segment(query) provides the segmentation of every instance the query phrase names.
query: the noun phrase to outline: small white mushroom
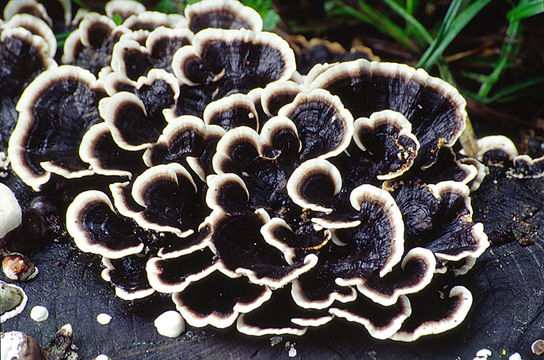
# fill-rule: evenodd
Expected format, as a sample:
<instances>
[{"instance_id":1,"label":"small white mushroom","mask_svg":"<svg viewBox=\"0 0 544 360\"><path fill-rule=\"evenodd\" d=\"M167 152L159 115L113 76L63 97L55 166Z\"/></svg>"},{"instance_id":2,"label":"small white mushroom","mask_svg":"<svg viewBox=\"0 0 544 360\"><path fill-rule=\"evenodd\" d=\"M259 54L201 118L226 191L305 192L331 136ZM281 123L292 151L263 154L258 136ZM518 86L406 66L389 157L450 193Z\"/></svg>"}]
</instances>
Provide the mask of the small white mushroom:
<instances>
[{"instance_id":1,"label":"small white mushroom","mask_svg":"<svg viewBox=\"0 0 544 360\"><path fill-rule=\"evenodd\" d=\"M34 321L38 322L42 322L48 319L49 313L47 309L43 306L34 306L30 312L30 316Z\"/></svg>"},{"instance_id":2,"label":"small white mushroom","mask_svg":"<svg viewBox=\"0 0 544 360\"><path fill-rule=\"evenodd\" d=\"M22 212L20 207L14 194L9 187L1 183L0 184L0 217L2 220L0 223L0 239L5 237L7 233L11 231L20 225L22 220Z\"/></svg>"},{"instance_id":3,"label":"small white mushroom","mask_svg":"<svg viewBox=\"0 0 544 360\"><path fill-rule=\"evenodd\" d=\"M109 324L112 318L109 314L103 313L102 313L98 315L97 316L96 318L98 323L102 325L106 325Z\"/></svg>"},{"instance_id":4,"label":"small white mushroom","mask_svg":"<svg viewBox=\"0 0 544 360\"><path fill-rule=\"evenodd\" d=\"M170 310L163 313L156 318L154 322L155 327L157 328L157 332L161 335L172 338L178 337L185 329L185 325L184 321L179 312L172 310Z\"/></svg>"}]
</instances>

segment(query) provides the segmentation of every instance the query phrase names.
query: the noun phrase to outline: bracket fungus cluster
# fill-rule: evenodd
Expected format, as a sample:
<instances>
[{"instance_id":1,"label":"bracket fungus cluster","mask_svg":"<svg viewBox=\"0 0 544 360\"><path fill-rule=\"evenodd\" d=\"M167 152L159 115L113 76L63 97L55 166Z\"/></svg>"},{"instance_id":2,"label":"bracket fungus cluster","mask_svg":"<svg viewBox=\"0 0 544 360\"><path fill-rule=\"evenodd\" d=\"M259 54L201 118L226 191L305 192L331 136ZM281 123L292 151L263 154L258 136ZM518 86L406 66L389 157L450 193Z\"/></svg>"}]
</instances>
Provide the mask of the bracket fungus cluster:
<instances>
[{"instance_id":1,"label":"bracket fungus cluster","mask_svg":"<svg viewBox=\"0 0 544 360\"><path fill-rule=\"evenodd\" d=\"M473 223L469 187L478 181L478 169L467 161L458 160L452 148L466 125L465 101L451 85L405 65L357 60L315 66L304 77L298 69L293 50L279 35L262 31L262 22L257 13L234 0L207 0L186 7L185 16L154 13L127 0L110 1L104 15L91 13L82 16L64 45L63 66L39 67L42 72L25 89L17 105L18 121L9 143L9 155L14 171L36 191L58 178L71 179L100 175L109 180L108 185L79 193L67 209L66 226L80 250L101 256L105 268L101 276L115 286L117 296L131 301L156 293L170 294L178 311L191 326L235 327L248 335L286 334L302 335L310 328L343 319L364 329L374 338L412 341L424 335L445 332L461 323L471 306L472 297L457 276L467 273L489 244L481 223ZM112 19L115 13L125 20L119 26Z\"/></svg>"}]
</instances>

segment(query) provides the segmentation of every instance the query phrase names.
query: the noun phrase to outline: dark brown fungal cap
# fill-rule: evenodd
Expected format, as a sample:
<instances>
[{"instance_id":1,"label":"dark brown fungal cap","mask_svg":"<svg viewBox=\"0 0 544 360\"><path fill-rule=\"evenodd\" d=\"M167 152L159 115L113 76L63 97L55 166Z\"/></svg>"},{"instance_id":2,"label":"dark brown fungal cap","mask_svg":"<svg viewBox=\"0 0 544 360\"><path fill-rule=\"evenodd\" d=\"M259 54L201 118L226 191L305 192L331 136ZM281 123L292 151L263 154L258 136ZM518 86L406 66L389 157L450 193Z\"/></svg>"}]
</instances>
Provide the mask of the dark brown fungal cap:
<instances>
[{"instance_id":1,"label":"dark brown fungal cap","mask_svg":"<svg viewBox=\"0 0 544 360\"><path fill-rule=\"evenodd\" d=\"M142 254L136 254L116 259L110 259L103 256L102 263L106 268L102 271L101 275L104 280L111 283L115 286L116 295L122 299L127 300L134 300L143 298L152 295L155 291L150 285L146 276L145 267L147 260L147 256Z\"/></svg>"},{"instance_id":2,"label":"dark brown fungal cap","mask_svg":"<svg viewBox=\"0 0 544 360\"><path fill-rule=\"evenodd\" d=\"M335 156L339 154L347 148L351 140L353 133L353 118L351 114L342 104L339 98L322 89L315 89L310 93L301 93L296 96L293 102L281 108L279 112L279 116L284 116L292 120L295 124L298 130L298 134L302 143L301 158L303 160L315 157L327 158Z\"/></svg>"},{"instance_id":3,"label":"dark brown fungal cap","mask_svg":"<svg viewBox=\"0 0 544 360\"><path fill-rule=\"evenodd\" d=\"M159 27L150 33L146 41L146 47L150 52L153 68L161 68L171 72L173 68L171 68L173 57L176 51L182 47L190 44L193 38L193 33L187 29L184 28L172 29L164 27Z\"/></svg>"},{"instance_id":4,"label":"dark brown fungal cap","mask_svg":"<svg viewBox=\"0 0 544 360\"><path fill-rule=\"evenodd\" d=\"M246 127L238 127L229 131L221 138L217 144L217 151L213 158L213 168L217 174L228 173L235 173L239 175L243 173L253 173L257 169L255 161L259 159L261 151L259 135L253 129Z\"/></svg>"},{"instance_id":5,"label":"dark brown fungal cap","mask_svg":"<svg viewBox=\"0 0 544 360\"><path fill-rule=\"evenodd\" d=\"M420 169L415 167L404 177L412 179L416 178L421 180L427 184L436 184L443 181L451 180L465 184L467 184L472 181L478 174L478 170L474 164L458 160L453 150L447 146L442 146L438 152L436 162L431 166L424 169Z\"/></svg>"},{"instance_id":6,"label":"dark brown fungal cap","mask_svg":"<svg viewBox=\"0 0 544 360\"><path fill-rule=\"evenodd\" d=\"M331 232L318 227L306 218L308 214L304 213L299 214L301 219L291 219L288 208L283 215L293 224L293 227L287 223L284 219L276 217L267 222L260 230L266 242L279 249L283 252L286 261L290 264L310 253L316 253L331 240Z\"/></svg>"},{"instance_id":7,"label":"dark brown fungal cap","mask_svg":"<svg viewBox=\"0 0 544 360\"><path fill-rule=\"evenodd\" d=\"M181 239L177 236L169 233L160 233L161 241L159 250L157 251L157 255L162 259L178 257L191 252L204 248L210 244L209 240L210 228L206 224L201 224L198 229L198 231L186 237Z\"/></svg>"},{"instance_id":8,"label":"dark brown fungal cap","mask_svg":"<svg viewBox=\"0 0 544 360\"><path fill-rule=\"evenodd\" d=\"M152 69L146 78L142 77L138 79L136 93L120 92L100 101L99 108L100 114L108 126L115 142L123 149L131 151L146 149L157 140L167 123L164 113L165 109L172 108L179 93L179 89L172 75L161 69Z\"/></svg>"},{"instance_id":9,"label":"dark brown fungal cap","mask_svg":"<svg viewBox=\"0 0 544 360\"><path fill-rule=\"evenodd\" d=\"M36 17L44 21L49 25L51 25L52 21L45 8L42 4L35 0L9 0L4 9L3 15L3 19L7 20L11 19L14 15L19 14L28 14Z\"/></svg>"},{"instance_id":10,"label":"dark brown fungal cap","mask_svg":"<svg viewBox=\"0 0 544 360\"><path fill-rule=\"evenodd\" d=\"M473 158L463 158L459 161L465 165L472 166L476 171L474 178L468 181L467 184L470 188L471 192L478 190L478 189L487 175L490 173L488 167L478 160Z\"/></svg>"},{"instance_id":11,"label":"dark brown fungal cap","mask_svg":"<svg viewBox=\"0 0 544 360\"><path fill-rule=\"evenodd\" d=\"M116 144L106 123L99 123L92 126L85 134L82 139L79 149L79 155L82 160L90 164L95 173L110 176L121 176L132 177L132 175L142 172L145 166L142 160L141 153L123 150Z\"/></svg>"},{"instance_id":12,"label":"dark brown fungal cap","mask_svg":"<svg viewBox=\"0 0 544 360\"><path fill-rule=\"evenodd\" d=\"M328 309L334 302L343 303L354 301L357 297L357 291L352 287L340 286L335 283L333 278L327 275L328 270L326 266L322 266L318 265L307 273L303 274L296 280L292 284L291 295L295 303L299 306L306 309Z\"/></svg>"},{"instance_id":13,"label":"dark brown fungal cap","mask_svg":"<svg viewBox=\"0 0 544 360\"><path fill-rule=\"evenodd\" d=\"M177 162L192 170L203 182L212 172L212 157L215 152L217 143L225 132L221 127L214 125L205 125L201 119L190 115L176 117L171 113L165 113L168 124L163 130L162 134L158 139L144 154L143 158L145 163L149 166L173 162Z\"/></svg>"},{"instance_id":14,"label":"dark brown fungal cap","mask_svg":"<svg viewBox=\"0 0 544 360\"><path fill-rule=\"evenodd\" d=\"M125 20L122 25L133 31L142 30L151 31L161 26L172 28L186 28L187 22L183 16L178 14L167 14L151 11L145 11L140 13L132 15Z\"/></svg>"},{"instance_id":15,"label":"dark brown fungal cap","mask_svg":"<svg viewBox=\"0 0 544 360\"><path fill-rule=\"evenodd\" d=\"M146 11L146 7L141 3L137 1L133 0L113 0L106 3L105 8L105 12L107 16L113 19L116 15L120 16L124 20L125 20L132 15L136 15Z\"/></svg>"},{"instance_id":16,"label":"dark brown fungal cap","mask_svg":"<svg viewBox=\"0 0 544 360\"><path fill-rule=\"evenodd\" d=\"M470 291L466 288L462 286L449 287L445 290L432 285L431 286L409 297L412 308L412 314L403 324L401 328L393 335L389 338L396 341L412 342L423 336L428 335L442 333L457 326L465 319L472 304L473 299Z\"/></svg>"},{"instance_id":17,"label":"dark brown fungal cap","mask_svg":"<svg viewBox=\"0 0 544 360\"><path fill-rule=\"evenodd\" d=\"M310 209L314 211L324 212L328 214L334 210L331 207L333 198L340 190L342 186L341 174L336 167L326 160L322 159L312 159L301 164L292 174L287 183L287 191L292 201L304 209Z\"/></svg>"},{"instance_id":18,"label":"dark brown fungal cap","mask_svg":"<svg viewBox=\"0 0 544 360\"><path fill-rule=\"evenodd\" d=\"M279 110L284 106L292 102L299 93L303 91L303 86L293 81L277 81L269 84L265 87L261 96L261 101L263 109L267 114L273 116L278 115Z\"/></svg>"},{"instance_id":19,"label":"dark brown fungal cap","mask_svg":"<svg viewBox=\"0 0 544 360\"><path fill-rule=\"evenodd\" d=\"M56 33L65 32L71 21L72 15L72 2L69 0L38 0L45 8L52 21L52 30Z\"/></svg>"},{"instance_id":20,"label":"dark brown fungal cap","mask_svg":"<svg viewBox=\"0 0 544 360\"><path fill-rule=\"evenodd\" d=\"M223 274L218 271L216 271L199 281L193 283L186 287L183 292L173 294L173 300L178 310L190 325L198 327L209 325L220 328L224 328L233 324L240 313L246 313L257 308L267 301L273 292L267 287L249 283L245 277L232 278Z\"/></svg>"},{"instance_id":21,"label":"dark brown fungal cap","mask_svg":"<svg viewBox=\"0 0 544 360\"><path fill-rule=\"evenodd\" d=\"M215 255L206 244L202 243L185 249L185 250L175 252L176 257L170 257L173 253L169 254L167 258L156 257L152 258L147 262L146 269L149 282L156 291L167 293L181 292L190 284L207 276L219 268L219 264Z\"/></svg>"},{"instance_id":22,"label":"dark brown fungal cap","mask_svg":"<svg viewBox=\"0 0 544 360\"><path fill-rule=\"evenodd\" d=\"M405 116L412 124L413 133L417 138L421 146L420 155L417 162L419 167L426 167L432 164L435 160L436 153L442 145L453 145L465 127L466 115L465 106L466 102L453 87L440 79L431 77L422 69L416 70L406 65L387 63L369 62L361 58L360 60L338 64L328 69L315 78L311 84L311 88L321 88L339 96L342 102L352 113L354 117L369 117L372 113L387 109L399 112Z\"/></svg>"},{"instance_id":23,"label":"dark brown fungal cap","mask_svg":"<svg viewBox=\"0 0 544 360\"><path fill-rule=\"evenodd\" d=\"M233 94L212 102L207 105L203 114L203 119L206 124L219 126L227 131L241 126L245 126L257 130L259 129L259 121L257 112L252 98L244 94Z\"/></svg>"},{"instance_id":24,"label":"dark brown fungal cap","mask_svg":"<svg viewBox=\"0 0 544 360\"><path fill-rule=\"evenodd\" d=\"M5 28L14 28L21 27L42 38L46 41L48 50L47 55L53 59L57 49L57 44L54 33L46 22L39 18L35 16L27 14L16 14L5 24Z\"/></svg>"},{"instance_id":25,"label":"dark brown fungal cap","mask_svg":"<svg viewBox=\"0 0 544 360\"><path fill-rule=\"evenodd\" d=\"M395 200L403 215L406 231L406 242L409 247L420 246L431 250L439 259L449 261L457 261L467 256L479 257L489 245L481 223L472 223L472 209L470 205L469 190L466 185L451 181L446 181L433 185L424 185L418 182L412 183L408 182L403 185L397 184L397 189L392 189Z\"/></svg>"},{"instance_id":26,"label":"dark brown fungal cap","mask_svg":"<svg viewBox=\"0 0 544 360\"><path fill-rule=\"evenodd\" d=\"M299 139L296 125L288 118L279 116L275 116L267 121L262 128L260 136L263 156L277 160L280 163L284 164L297 162L302 145Z\"/></svg>"},{"instance_id":27,"label":"dark brown fungal cap","mask_svg":"<svg viewBox=\"0 0 544 360\"><path fill-rule=\"evenodd\" d=\"M406 296L401 295L396 302L388 306L383 306L375 303L361 295L353 302L338 305L330 308L330 313L338 317L344 318L348 321L363 325L371 336L378 339L387 339L396 333L401 327L403 323L411 315L411 306L410 302Z\"/></svg>"},{"instance_id":28,"label":"dark brown fungal cap","mask_svg":"<svg viewBox=\"0 0 544 360\"><path fill-rule=\"evenodd\" d=\"M473 223L472 218L472 208L470 204L469 191L467 186L459 183L448 181L434 185L430 185L434 194L439 200L439 208L437 214L437 219L441 219L444 225L441 226L437 232L434 240L426 247L434 252L437 257L442 260L457 261L467 256L479 257L489 245L487 237L483 230L483 224L479 223Z\"/></svg>"},{"instance_id":29,"label":"dark brown fungal cap","mask_svg":"<svg viewBox=\"0 0 544 360\"><path fill-rule=\"evenodd\" d=\"M305 75L317 64L329 64L354 60L362 58L369 60L379 61L378 57L374 55L371 49L363 45L358 45L354 46L348 51L338 43L318 38L313 38L308 41L304 36L300 35L291 36L287 39L295 53L297 68L300 73Z\"/></svg>"},{"instance_id":30,"label":"dark brown fungal cap","mask_svg":"<svg viewBox=\"0 0 544 360\"><path fill-rule=\"evenodd\" d=\"M48 54L48 46L46 41L42 37L32 34L28 29L20 28L9 28L3 29L0 35L0 62L1 66L0 77L0 93L3 97L17 99L25 87L36 77L42 72L50 68L56 67L56 63Z\"/></svg>"},{"instance_id":31,"label":"dark brown fungal cap","mask_svg":"<svg viewBox=\"0 0 544 360\"><path fill-rule=\"evenodd\" d=\"M103 67L110 66L112 52L114 45L120 38L123 33L129 31L121 27L117 27L113 20L97 13L87 13L80 23L78 28L69 35L64 44L64 52L62 58L62 63L76 65L88 70L97 75Z\"/></svg>"},{"instance_id":32,"label":"dark brown fungal cap","mask_svg":"<svg viewBox=\"0 0 544 360\"><path fill-rule=\"evenodd\" d=\"M285 121L271 121L271 126L275 123L286 131L281 131L275 135L277 149L269 148L270 140L268 132L259 135L252 129L245 127L238 127L227 132L217 144L217 152L213 158L213 165L215 172L219 174L228 173L234 173L242 178L250 194L250 204L253 209L264 208L274 211L286 210L294 205L287 194L285 188L289 175L296 163L291 162L297 157L291 157L298 153L299 142L288 119L284 118ZM282 149L285 149L285 159L281 155Z\"/></svg>"},{"instance_id":33,"label":"dark brown fungal cap","mask_svg":"<svg viewBox=\"0 0 544 360\"><path fill-rule=\"evenodd\" d=\"M234 174L223 174L219 175L212 175L207 178L208 190L206 194L206 203L209 208L213 210L219 210L231 215L244 213L249 211L248 203L249 199L249 193L246 186L241 178Z\"/></svg>"},{"instance_id":34,"label":"dark brown fungal cap","mask_svg":"<svg viewBox=\"0 0 544 360\"><path fill-rule=\"evenodd\" d=\"M119 92L128 92L135 93L137 86L137 82L132 80L121 74L114 72L110 67L106 67L108 68L103 68L99 74L99 80L102 80L105 90L110 97Z\"/></svg>"},{"instance_id":35,"label":"dark brown fungal cap","mask_svg":"<svg viewBox=\"0 0 544 360\"><path fill-rule=\"evenodd\" d=\"M509 167L516 156L518 156L518 152L516 147L512 141L508 137L500 135L493 136L488 136L477 140L478 151L476 155L477 159L489 166L494 166Z\"/></svg>"},{"instance_id":36,"label":"dark brown fungal cap","mask_svg":"<svg viewBox=\"0 0 544 360\"><path fill-rule=\"evenodd\" d=\"M260 231L261 227L270 219L264 210L260 209L254 213L248 212L237 215L229 215L216 210L208 217L207 221L212 229L211 239L213 246L216 250L219 257L224 265L222 271L232 276L246 275L252 283L270 286L272 288L278 288L283 286L311 268L317 263L317 257L312 254L308 255L302 260L290 264L286 261L285 254L279 249L266 242Z\"/></svg>"},{"instance_id":37,"label":"dark brown fungal cap","mask_svg":"<svg viewBox=\"0 0 544 360\"><path fill-rule=\"evenodd\" d=\"M356 143L376 164L377 178L381 180L385 180L397 177L409 170L413 164L417 156L419 148L419 143L417 139L411 132L411 125L402 114L389 110L385 110L371 114L370 118L359 118L354 123L354 133L353 137Z\"/></svg>"},{"instance_id":38,"label":"dark brown fungal cap","mask_svg":"<svg viewBox=\"0 0 544 360\"><path fill-rule=\"evenodd\" d=\"M230 30L206 29L197 33L193 39L193 46L182 48L175 54L172 67L178 79L186 84L191 85L201 84L209 87L213 95L212 101L234 93L247 93L251 90L258 87L264 88L268 83L278 80L288 80L295 69L294 58L292 51L284 40L275 34L264 32L254 32L247 30Z\"/></svg>"},{"instance_id":39,"label":"dark brown fungal cap","mask_svg":"<svg viewBox=\"0 0 544 360\"><path fill-rule=\"evenodd\" d=\"M182 165L175 163L163 165L158 165L146 170L134 180L131 192L131 196L138 205L142 207L142 211L134 212L129 209L122 214L131 217L143 228L174 233L180 237L185 237L193 233L204 216L200 208L197 193L197 188L190 174ZM127 203L122 199L117 199L117 193L113 195L116 203ZM122 206L118 206L121 212Z\"/></svg>"},{"instance_id":40,"label":"dark brown fungal cap","mask_svg":"<svg viewBox=\"0 0 544 360\"><path fill-rule=\"evenodd\" d=\"M516 178L539 178L544 176L544 157L533 159L527 155L520 155L515 157L513 163L513 169L508 173L512 176Z\"/></svg>"},{"instance_id":41,"label":"dark brown fungal cap","mask_svg":"<svg viewBox=\"0 0 544 360\"><path fill-rule=\"evenodd\" d=\"M67 230L73 238L80 251L98 254L111 259L118 259L132 254L136 254L142 251L144 246L135 230L134 224L128 219L118 215L115 211L111 202L107 195L99 191L91 190L79 194L73 201L68 208L66 216L67 220Z\"/></svg>"},{"instance_id":42,"label":"dark brown fungal cap","mask_svg":"<svg viewBox=\"0 0 544 360\"><path fill-rule=\"evenodd\" d=\"M238 319L237 324L237 328L241 333L254 336L277 335L295 335L300 336L305 334L308 326L318 326L326 323L332 320L332 316L325 311L303 309L297 306L292 300L289 286L273 291L272 298L257 309L246 314L242 314Z\"/></svg>"},{"instance_id":43,"label":"dark brown fungal cap","mask_svg":"<svg viewBox=\"0 0 544 360\"><path fill-rule=\"evenodd\" d=\"M113 48L111 65L114 71L123 75L135 81L141 76L146 76L151 69L164 69L171 72L174 53L180 48L191 43L193 35L188 29L183 28L177 29L173 29L160 26L147 35L143 40L145 46L138 42L133 33L122 36Z\"/></svg>"},{"instance_id":44,"label":"dark brown fungal cap","mask_svg":"<svg viewBox=\"0 0 544 360\"><path fill-rule=\"evenodd\" d=\"M176 162L186 166L188 161L187 157L197 157L201 156L205 149L207 131L206 126L201 119L190 115L186 115L171 119L167 119L168 123L155 143L145 151L143 158L147 166ZM192 169L196 172L201 172L201 169Z\"/></svg>"},{"instance_id":45,"label":"dark brown fungal cap","mask_svg":"<svg viewBox=\"0 0 544 360\"><path fill-rule=\"evenodd\" d=\"M153 66L150 53L148 49L129 37L122 37L114 46L112 51L111 64L112 68L115 72L123 75L134 81L138 80L139 76L145 76Z\"/></svg>"},{"instance_id":46,"label":"dark brown fungal cap","mask_svg":"<svg viewBox=\"0 0 544 360\"><path fill-rule=\"evenodd\" d=\"M376 275L369 278L362 284L358 285L358 289L362 294L375 302L385 306L390 306L397 302L400 295L418 292L430 283L433 277L436 265L435 255L429 250L422 248L412 248L404 257L400 266L393 267L392 272L382 277Z\"/></svg>"},{"instance_id":47,"label":"dark brown fungal cap","mask_svg":"<svg viewBox=\"0 0 544 360\"><path fill-rule=\"evenodd\" d=\"M338 243L345 244L341 246L336 245L332 246L323 265L330 269L330 276L336 279L336 283L341 286L357 285L362 283L373 274L377 274L381 277L385 276L401 259L404 247L404 226L401 213L392 196L385 191L371 185L365 184L354 189L350 195L351 205L356 211L339 220L325 218L321 221L312 219L324 228L334 228L334 235Z\"/></svg>"},{"instance_id":48,"label":"dark brown fungal cap","mask_svg":"<svg viewBox=\"0 0 544 360\"><path fill-rule=\"evenodd\" d=\"M80 68L68 65L44 72L27 87L18 104L19 118L17 125L11 137L8 150L9 156L13 169L23 180L37 191L41 185L48 181L51 172L70 178L85 176L93 173L89 166L82 161L78 155L79 146L84 135L91 126L102 121L98 113L98 102L104 95L102 89L96 89L96 78L89 72Z\"/></svg>"},{"instance_id":49,"label":"dark brown fungal cap","mask_svg":"<svg viewBox=\"0 0 544 360\"><path fill-rule=\"evenodd\" d=\"M246 29L258 32L262 30L262 20L260 16L256 11L249 7L243 6L240 2L233 0L206 0L198 3L187 6L185 10L185 15L187 19L189 29L195 33L208 28L231 29Z\"/></svg>"}]
</instances>

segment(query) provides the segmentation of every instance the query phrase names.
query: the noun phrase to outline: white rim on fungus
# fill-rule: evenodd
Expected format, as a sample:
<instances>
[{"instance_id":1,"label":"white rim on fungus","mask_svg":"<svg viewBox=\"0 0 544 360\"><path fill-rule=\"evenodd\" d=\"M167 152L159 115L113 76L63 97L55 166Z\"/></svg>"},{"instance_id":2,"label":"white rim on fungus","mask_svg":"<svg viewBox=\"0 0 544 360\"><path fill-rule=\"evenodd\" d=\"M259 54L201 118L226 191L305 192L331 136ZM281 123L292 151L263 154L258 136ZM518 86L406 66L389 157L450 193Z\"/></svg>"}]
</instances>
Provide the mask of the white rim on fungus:
<instances>
[{"instance_id":1,"label":"white rim on fungus","mask_svg":"<svg viewBox=\"0 0 544 360\"><path fill-rule=\"evenodd\" d=\"M318 157L323 159L336 156L343 152L349 145L354 134L353 117L350 111L344 107L339 97L334 95L323 89L314 89L310 92L302 92L298 94L292 102L284 106L279 110L278 115L286 117L294 121L292 117L300 105L306 102L311 102L316 101L323 102L326 106L334 109L336 116L332 117L330 121L341 121L344 132L342 140L334 149L324 154L319 155Z\"/></svg>"},{"instance_id":2,"label":"white rim on fungus","mask_svg":"<svg viewBox=\"0 0 544 360\"><path fill-rule=\"evenodd\" d=\"M458 303L456 309L448 316L437 321L427 321L423 323L411 332L408 332L400 330L388 338L397 341L412 342L425 335L442 333L459 325L466 317L469 311L473 301L473 298L471 292L463 286L455 286L450 291L449 298L458 297Z\"/></svg>"},{"instance_id":3,"label":"white rim on fungus","mask_svg":"<svg viewBox=\"0 0 544 360\"><path fill-rule=\"evenodd\" d=\"M332 308L328 311L336 316L344 318L349 321L363 325L373 338L382 339L387 339L394 335L401 327L404 321L411 315L412 309L409 299L404 295L400 295L398 299L399 300L403 310L385 326L381 327L376 326L371 320L365 317L352 313L348 310L337 308Z\"/></svg>"},{"instance_id":4,"label":"white rim on fungus","mask_svg":"<svg viewBox=\"0 0 544 360\"><path fill-rule=\"evenodd\" d=\"M102 270L101 275L102 279L105 281L113 284L115 288L115 292L116 296L122 299L127 301L131 301L144 298L151 295L156 292L153 288L139 289L131 291L126 290L116 286L112 283L111 278L111 273L115 268L109 258L102 257L102 263L106 268Z\"/></svg>"},{"instance_id":5,"label":"white rim on fungus","mask_svg":"<svg viewBox=\"0 0 544 360\"><path fill-rule=\"evenodd\" d=\"M246 313L258 308L264 303L270 299L272 292L268 287L264 286L264 290L259 296L249 303L245 303L241 301L237 301L233 307L231 313L225 315L215 311L210 314L205 316L201 316L193 311L190 307L184 305L179 296L180 293L176 293L171 296L176 305L176 309L181 313L183 317L191 326L202 327L209 325L219 328L224 328L228 327L234 323L240 314Z\"/></svg>"},{"instance_id":6,"label":"white rim on fungus","mask_svg":"<svg viewBox=\"0 0 544 360\"><path fill-rule=\"evenodd\" d=\"M426 287L432 280L436 266L436 260L434 254L428 249L416 247L410 250L403 259L401 265L402 270L404 270L407 263L415 259L422 260L426 263L426 270L422 275L421 279L416 283L407 287L395 288L391 294L385 294L370 287L365 283L359 284L357 286L358 291L368 298L381 305L386 306L390 306L395 304L401 295L415 293Z\"/></svg>"},{"instance_id":7,"label":"white rim on fungus","mask_svg":"<svg viewBox=\"0 0 544 360\"><path fill-rule=\"evenodd\" d=\"M357 298L357 292L352 287L346 288L350 291L346 294L343 294L339 292L335 291L331 291L326 299L320 300L312 300L306 297L299 280L298 279L293 281L291 289L291 295L295 303L302 308L307 309L324 309L328 308L336 301L343 303L347 303L353 301Z\"/></svg>"},{"instance_id":8,"label":"white rim on fungus","mask_svg":"<svg viewBox=\"0 0 544 360\"><path fill-rule=\"evenodd\" d=\"M340 192L342 185L342 179L339 170L332 164L326 160L318 158L309 160L301 164L291 175L287 183L287 192L294 203L305 209L310 209L314 211L322 212L329 214L334 210L318 204L316 204L311 202L303 197L299 187L307 176L311 176L316 172L322 175L327 175L334 187L333 196Z\"/></svg>"},{"instance_id":9,"label":"white rim on fungus","mask_svg":"<svg viewBox=\"0 0 544 360\"><path fill-rule=\"evenodd\" d=\"M250 30L257 32L261 32L263 25L263 21L258 12L248 6L245 6L240 2L232 0L205 0L194 4L188 5L185 9L185 16L188 22L188 27L190 27L191 23L195 17L201 16L202 14L215 12L224 13L230 13L246 21Z\"/></svg>"},{"instance_id":10,"label":"white rim on fungus","mask_svg":"<svg viewBox=\"0 0 544 360\"><path fill-rule=\"evenodd\" d=\"M402 256L404 249L404 223L402 219L402 215L392 196L386 191L368 184L364 184L354 189L350 195L350 203L358 212L361 208L361 204L365 201L369 200L382 205L384 211L388 216L391 222L391 227L392 231L391 238L391 252L379 273L381 278L389 273L396 264L401 261ZM337 283L342 286L345 282L341 279L337 279Z\"/></svg>"},{"instance_id":11,"label":"white rim on fungus","mask_svg":"<svg viewBox=\"0 0 544 360\"><path fill-rule=\"evenodd\" d=\"M85 169L78 171L70 172L50 162L43 162L39 164L44 170L44 174L37 174L28 166L24 157L26 150L24 145L26 141L27 135L34 123L33 108L34 104L41 95L44 88L46 88L53 82L64 79L70 79L81 82L91 89L95 89L96 79L93 74L88 71L78 67L69 65L64 65L57 68L46 71L39 75L24 91L16 107L19 114L19 118L16 126L9 140L8 151L13 170L20 176L22 180L36 191L38 191L42 185L48 182L52 171L67 178L74 178L91 175L94 173L91 169Z\"/></svg>"},{"instance_id":12,"label":"white rim on fungus","mask_svg":"<svg viewBox=\"0 0 544 360\"><path fill-rule=\"evenodd\" d=\"M197 191L197 187L189 172L181 165L177 163L172 163L168 164L155 166L146 170L134 180L131 195L137 204L145 208L147 207L144 197L147 185L155 180L172 182L178 184L178 175L186 178L192 185L195 192ZM182 230L178 228L166 225L161 225L147 220L143 211L139 212L134 212L130 211L126 216L131 216L143 229L151 229L157 231L162 231L171 232L182 238L186 237L194 233L193 229Z\"/></svg>"},{"instance_id":13,"label":"white rim on fungus","mask_svg":"<svg viewBox=\"0 0 544 360\"><path fill-rule=\"evenodd\" d=\"M108 248L100 244L95 243L90 240L87 232L83 227L80 216L86 209L86 204L93 202L100 202L105 204L110 208L112 212L115 212L113 205L107 195L97 190L90 190L79 194L68 207L66 215L66 226L69 234L73 237L74 241L79 249L84 252L88 252L101 255L108 258L117 259L124 257L128 255L136 254L142 251L144 247L143 243L130 247L124 249L116 250Z\"/></svg>"}]
</instances>

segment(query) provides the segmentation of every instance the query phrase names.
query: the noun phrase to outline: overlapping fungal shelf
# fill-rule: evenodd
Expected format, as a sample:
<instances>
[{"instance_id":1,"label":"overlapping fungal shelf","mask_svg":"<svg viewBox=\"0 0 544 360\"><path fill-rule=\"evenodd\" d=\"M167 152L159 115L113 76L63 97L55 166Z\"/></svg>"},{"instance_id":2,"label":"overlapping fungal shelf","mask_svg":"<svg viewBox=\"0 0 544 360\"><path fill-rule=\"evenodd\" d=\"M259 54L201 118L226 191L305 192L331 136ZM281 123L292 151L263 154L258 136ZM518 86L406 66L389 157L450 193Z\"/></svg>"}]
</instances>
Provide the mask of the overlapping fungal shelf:
<instances>
[{"instance_id":1,"label":"overlapping fungal shelf","mask_svg":"<svg viewBox=\"0 0 544 360\"><path fill-rule=\"evenodd\" d=\"M185 16L154 13L128 0L114 0L106 6L106 16L92 13L75 20L79 27L67 38L60 67L52 66L47 41L22 30L3 29L1 41L26 41L34 46L40 74L26 88L17 104L18 122L9 143L9 156L15 172L37 192L56 175L68 179L101 175L111 179L108 187L78 193L66 212L66 227L80 250L101 256L105 268L101 276L116 287L116 295L129 301L157 293L170 294L177 309L191 326L235 327L246 335L304 334L308 328L343 320L379 339L413 341L422 336L444 332L460 324L471 307L472 295L457 276L466 273L489 244L481 223L473 223L469 187L477 188L485 168L481 163L513 161L520 174L541 172L541 161L518 157L504 146L499 149L482 140L480 159L457 160L452 148L466 125L465 101L451 85L405 65L357 60L314 66L305 77L298 72L294 52L279 35L262 31L262 21L255 12L234 0L206 0L186 8ZM117 26L111 18L116 14L125 20Z\"/></svg>"}]
</instances>

